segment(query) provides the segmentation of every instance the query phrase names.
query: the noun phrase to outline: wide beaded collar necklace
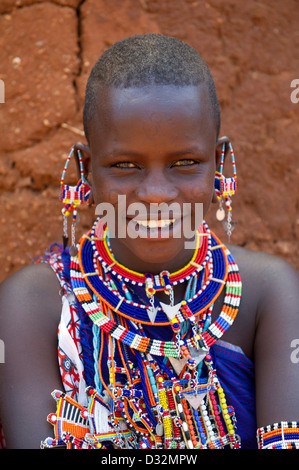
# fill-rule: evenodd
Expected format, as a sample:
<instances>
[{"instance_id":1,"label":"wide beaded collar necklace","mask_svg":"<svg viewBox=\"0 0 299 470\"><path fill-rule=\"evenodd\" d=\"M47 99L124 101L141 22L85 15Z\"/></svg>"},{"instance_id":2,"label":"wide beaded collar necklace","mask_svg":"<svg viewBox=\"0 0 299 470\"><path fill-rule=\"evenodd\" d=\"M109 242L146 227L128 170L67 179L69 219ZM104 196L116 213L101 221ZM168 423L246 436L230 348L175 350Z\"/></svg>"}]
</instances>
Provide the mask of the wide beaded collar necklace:
<instances>
[{"instance_id":1,"label":"wide beaded collar necklace","mask_svg":"<svg viewBox=\"0 0 299 470\"><path fill-rule=\"evenodd\" d=\"M108 240L106 227L97 219L92 229L80 240L78 255L71 257L71 281L74 292L83 309L92 321L112 337L139 351L161 356L178 358L182 357L182 346L185 355L190 347L206 351L220 338L233 322L238 311L241 295L241 281L237 266L228 250L208 228L205 221L197 233L197 239L203 239L204 243L198 243L190 263L178 272L171 274L164 270L159 276L133 272L118 263L111 252ZM183 322L189 321L191 326L196 325L201 315L213 305L225 285L225 294L223 307L219 316L206 331L196 333L183 344L179 337L179 331ZM110 311L139 325L148 325L159 326L170 325L174 332L174 341L163 341L148 337L127 326L117 323L108 312ZM188 279L199 273L202 278L202 286L191 298L174 305L172 301L173 286ZM131 300L127 284L143 286L149 302L139 303ZM155 291L163 289L170 294L170 304L159 303L155 305L154 298ZM116 287L112 275L122 286L122 295Z\"/></svg>"}]
</instances>

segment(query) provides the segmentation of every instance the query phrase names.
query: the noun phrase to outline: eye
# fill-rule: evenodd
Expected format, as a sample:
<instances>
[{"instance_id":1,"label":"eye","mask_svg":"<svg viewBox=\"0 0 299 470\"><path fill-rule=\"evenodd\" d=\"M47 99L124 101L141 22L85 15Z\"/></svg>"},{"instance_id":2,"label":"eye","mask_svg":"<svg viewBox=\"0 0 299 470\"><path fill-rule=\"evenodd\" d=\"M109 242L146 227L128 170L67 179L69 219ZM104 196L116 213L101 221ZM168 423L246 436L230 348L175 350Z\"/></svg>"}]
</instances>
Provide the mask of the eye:
<instances>
[{"instance_id":1,"label":"eye","mask_svg":"<svg viewBox=\"0 0 299 470\"><path fill-rule=\"evenodd\" d=\"M129 169L138 168L138 167L135 163L129 162L119 162L112 165L113 169L114 168Z\"/></svg>"},{"instance_id":2,"label":"eye","mask_svg":"<svg viewBox=\"0 0 299 470\"><path fill-rule=\"evenodd\" d=\"M173 163L172 167L178 167L185 166L183 167L190 166L191 166L199 164L199 162L193 159L182 159L180 160L179 160L174 163Z\"/></svg>"}]
</instances>

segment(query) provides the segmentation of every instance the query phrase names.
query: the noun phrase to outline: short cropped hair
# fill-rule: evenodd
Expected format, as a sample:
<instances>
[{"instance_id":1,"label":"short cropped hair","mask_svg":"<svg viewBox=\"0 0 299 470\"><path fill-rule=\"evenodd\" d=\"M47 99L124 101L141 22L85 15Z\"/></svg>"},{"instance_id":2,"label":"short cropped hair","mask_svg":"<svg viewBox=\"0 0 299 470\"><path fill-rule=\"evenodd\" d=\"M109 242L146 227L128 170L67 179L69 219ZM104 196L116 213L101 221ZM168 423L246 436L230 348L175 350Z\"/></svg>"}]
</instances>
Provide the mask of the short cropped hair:
<instances>
[{"instance_id":1,"label":"short cropped hair","mask_svg":"<svg viewBox=\"0 0 299 470\"><path fill-rule=\"evenodd\" d=\"M130 37L117 42L105 51L93 67L87 82L83 115L83 121L85 134L88 141L88 126L96 111L96 99L99 86L113 86L117 88L127 88L134 87L138 88L151 85L197 86L205 82L207 86L218 138L220 127L220 110L214 81L205 61L194 48L182 41L175 38L158 34L145 34Z\"/></svg>"}]
</instances>

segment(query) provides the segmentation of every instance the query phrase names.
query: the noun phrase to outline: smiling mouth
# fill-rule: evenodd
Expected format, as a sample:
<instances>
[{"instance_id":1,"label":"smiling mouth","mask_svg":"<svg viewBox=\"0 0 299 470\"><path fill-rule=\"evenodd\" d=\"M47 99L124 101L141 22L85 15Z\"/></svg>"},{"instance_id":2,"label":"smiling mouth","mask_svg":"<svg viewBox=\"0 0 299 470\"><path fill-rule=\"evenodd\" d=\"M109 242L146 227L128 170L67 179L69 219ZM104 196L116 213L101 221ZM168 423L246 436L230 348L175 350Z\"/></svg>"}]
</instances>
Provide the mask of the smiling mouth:
<instances>
[{"instance_id":1,"label":"smiling mouth","mask_svg":"<svg viewBox=\"0 0 299 470\"><path fill-rule=\"evenodd\" d=\"M138 237L156 240L162 239L177 238L181 237L181 218L164 218L158 219L134 218L129 221L128 227L128 235L134 238Z\"/></svg>"},{"instance_id":2,"label":"smiling mouth","mask_svg":"<svg viewBox=\"0 0 299 470\"><path fill-rule=\"evenodd\" d=\"M135 218L135 221L137 225L148 229L167 228L171 227L174 223L175 223L176 219L171 219L151 220L136 220Z\"/></svg>"}]
</instances>

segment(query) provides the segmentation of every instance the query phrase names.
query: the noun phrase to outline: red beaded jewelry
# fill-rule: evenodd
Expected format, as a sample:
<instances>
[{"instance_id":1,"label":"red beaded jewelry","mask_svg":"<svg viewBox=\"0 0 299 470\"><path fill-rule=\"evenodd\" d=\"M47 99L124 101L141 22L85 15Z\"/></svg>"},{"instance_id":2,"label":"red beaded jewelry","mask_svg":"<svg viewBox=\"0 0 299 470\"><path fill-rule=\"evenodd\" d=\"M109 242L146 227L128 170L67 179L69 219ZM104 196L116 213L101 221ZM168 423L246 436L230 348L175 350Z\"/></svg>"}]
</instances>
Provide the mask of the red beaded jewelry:
<instances>
[{"instance_id":1,"label":"red beaded jewelry","mask_svg":"<svg viewBox=\"0 0 299 470\"><path fill-rule=\"evenodd\" d=\"M225 216L225 212L223 206L223 200L228 211L227 218L227 222L223 224L229 239L233 229L234 224L232 222L232 196L236 193L237 189L237 176L235 160L234 152L231 144L229 141L223 143L222 146L220 169L215 174L215 190L217 197L219 200L219 208L216 213L216 218L220 221L224 221ZM226 146L227 144L230 152L233 169L233 177L228 178L224 177L223 172L224 161L226 150Z\"/></svg>"}]
</instances>

